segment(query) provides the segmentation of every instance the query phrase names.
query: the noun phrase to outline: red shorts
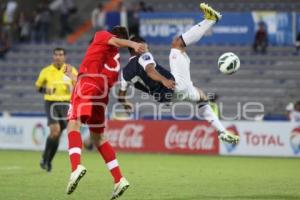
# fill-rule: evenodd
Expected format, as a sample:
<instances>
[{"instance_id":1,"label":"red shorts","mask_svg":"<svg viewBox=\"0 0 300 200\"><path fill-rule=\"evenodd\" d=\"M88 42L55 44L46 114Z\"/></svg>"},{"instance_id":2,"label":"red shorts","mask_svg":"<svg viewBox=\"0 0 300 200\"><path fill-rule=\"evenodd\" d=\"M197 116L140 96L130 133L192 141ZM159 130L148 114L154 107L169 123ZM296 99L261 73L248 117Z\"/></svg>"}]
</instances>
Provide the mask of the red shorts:
<instances>
[{"instance_id":1,"label":"red shorts","mask_svg":"<svg viewBox=\"0 0 300 200\"><path fill-rule=\"evenodd\" d=\"M103 133L105 126L105 113L109 95L109 89L107 83L104 81L98 80L96 81L90 78L80 78L77 82L72 95L71 100L71 104L68 113L68 120L79 120L83 123L87 124L91 132L96 133Z\"/></svg>"}]
</instances>

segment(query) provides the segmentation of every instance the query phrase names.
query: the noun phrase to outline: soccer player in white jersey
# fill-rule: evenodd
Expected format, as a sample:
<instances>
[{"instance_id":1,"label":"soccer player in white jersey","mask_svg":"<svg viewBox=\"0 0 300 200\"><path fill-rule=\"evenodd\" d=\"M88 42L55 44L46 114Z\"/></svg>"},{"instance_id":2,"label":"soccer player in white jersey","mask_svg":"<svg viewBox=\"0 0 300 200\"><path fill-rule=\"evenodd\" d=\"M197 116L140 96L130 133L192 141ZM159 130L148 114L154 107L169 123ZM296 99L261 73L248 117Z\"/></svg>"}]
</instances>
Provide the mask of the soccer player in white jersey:
<instances>
[{"instance_id":1,"label":"soccer player in white jersey","mask_svg":"<svg viewBox=\"0 0 300 200\"><path fill-rule=\"evenodd\" d=\"M169 61L171 72L171 78L165 75L166 73L154 59L150 51L141 55L135 54L134 51L130 51L132 55L131 59L121 74L121 87L119 93L119 101L123 103L126 109L128 106L126 99L126 91L130 82L137 88L145 92L149 91L148 93L152 95L157 91L157 87L160 88L158 94L163 95L169 89L175 90L171 101L187 101L199 103L199 112L201 116L217 129L219 137L222 141L235 144L239 142L239 137L227 131L213 111L207 102L209 100L202 90L194 86L191 80L190 69L190 59L186 52L186 47L193 44L197 43L212 26L222 18L221 14L206 4L201 2L200 8L204 14L204 20L192 27L180 36L173 40L169 57ZM164 102L164 98L163 98L157 101ZM137 80L142 80L137 84ZM154 81L158 83L156 87ZM176 82L175 85L174 78Z\"/></svg>"}]
</instances>

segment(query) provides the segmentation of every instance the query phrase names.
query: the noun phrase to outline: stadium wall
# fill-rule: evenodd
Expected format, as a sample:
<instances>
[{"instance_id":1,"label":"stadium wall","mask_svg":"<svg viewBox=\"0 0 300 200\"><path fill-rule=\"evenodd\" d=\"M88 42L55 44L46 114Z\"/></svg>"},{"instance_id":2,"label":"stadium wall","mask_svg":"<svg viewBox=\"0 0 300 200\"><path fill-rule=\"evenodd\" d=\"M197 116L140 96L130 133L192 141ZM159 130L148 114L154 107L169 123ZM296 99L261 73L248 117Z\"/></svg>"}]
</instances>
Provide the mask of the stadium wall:
<instances>
[{"instance_id":1,"label":"stadium wall","mask_svg":"<svg viewBox=\"0 0 300 200\"><path fill-rule=\"evenodd\" d=\"M108 138L114 147L119 151L134 152L195 154L224 155L259 156L272 156L295 157L300 157L300 125L295 123L287 122L245 122L241 121L231 122L223 122L228 130L233 132L241 137L240 143L236 145L232 145L219 142L216 132L208 123L196 121L158 121L136 120L134 121L108 121L106 131ZM0 149L39 150L43 149L48 132L46 119L42 117L0 117ZM63 133L59 148L61 150L67 150L67 140L66 133ZM81 132L84 140L88 139L89 134L87 128L83 127Z\"/></svg>"}]
</instances>

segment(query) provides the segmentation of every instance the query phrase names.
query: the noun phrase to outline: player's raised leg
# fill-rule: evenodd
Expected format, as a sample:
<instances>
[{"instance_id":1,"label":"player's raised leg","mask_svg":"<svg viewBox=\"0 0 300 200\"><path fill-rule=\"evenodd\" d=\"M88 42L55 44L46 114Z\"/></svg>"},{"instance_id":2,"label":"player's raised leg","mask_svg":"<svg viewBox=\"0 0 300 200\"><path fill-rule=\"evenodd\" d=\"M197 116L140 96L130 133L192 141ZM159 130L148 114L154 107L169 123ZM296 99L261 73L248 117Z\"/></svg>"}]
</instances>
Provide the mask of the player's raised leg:
<instances>
[{"instance_id":1,"label":"player's raised leg","mask_svg":"<svg viewBox=\"0 0 300 200\"><path fill-rule=\"evenodd\" d=\"M200 8L204 14L204 20L194 26L179 37L175 38L172 44L172 48L170 54L169 59L171 71L174 76L177 83L175 93L183 94L184 99L180 100L186 100L199 103L199 113L202 118L208 121L211 125L217 129L220 139L227 142L232 143L236 143L239 141L239 137L232 134L226 131L226 130L218 118L214 113L211 108L208 104L208 100L206 96L203 91L194 87L190 75L190 61L185 51L185 47L192 44L196 43L202 38L206 31L210 29L213 25L221 19L221 14L206 4L200 3Z\"/></svg>"},{"instance_id":2,"label":"player's raised leg","mask_svg":"<svg viewBox=\"0 0 300 200\"><path fill-rule=\"evenodd\" d=\"M212 8L206 4L205 3L201 3L200 6L200 8L204 14L204 20L197 24L192 27L187 31L181 35L181 37L184 43L184 46L186 46L197 43L212 26L222 18L220 17L222 17L220 13Z\"/></svg>"},{"instance_id":3,"label":"player's raised leg","mask_svg":"<svg viewBox=\"0 0 300 200\"><path fill-rule=\"evenodd\" d=\"M71 194L76 188L78 184L82 177L86 174L87 170L84 166L80 165L81 161L82 141L82 139L80 133L80 127L81 123L79 121L75 120L70 120L68 124L68 138L69 146L68 148L70 159L72 171L66 190L67 194Z\"/></svg>"},{"instance_id":4,"label":"player's raised leg","mask_svg":"<svg viewBox=\"0 0 300 200\"><path fill-rule=\"evenodd\" d=\"M190 60L186 52L186 46L196 43L204 36L205 32L211 28L217 21L221 19L221 14L206 4L202 3L201 2L200 7L204 14L204 20L194 26L180 36L175 38L172 43L171 48L169 59L170 66L171 72L175 78L177 85L176 89L182 94L182 90L186 90L186 88L190 88L192 84L190 73Z\"/></svg>"},{"instance_id":5,"label":"player's raised leg","mask_svg":"<svg viewBox=\"0 0 300 200\"><path fill-rule=\"evenodd\" d=\"M91 131L91 135L93 138L94 143L97 148L99 153L102 157L106 164L114 180L114 187L111 199L115 199L121 196L126 190L129 186L129 182L123 177L117 160L115 151L111 145L105 138L103 132L104 128L98 128L97 132L96 129L92 130Z\"/></svg>"},{"instance_id":6,"label":"player's raised leg","mask_svg":"<svg viewBox=\"0 0 300 200\"><path fill-rule=\"evenodd\" d=\"M208 99L207 97L201 89L196 89L199 91L194 91L199 93L198 110L200 117L206 120L207 121L217 130L219 139L228 143L230 143L235 144L239 142L239 136L233 134L227 131L216 115L213 111L211 107L208 103Z\"/></svg>"}]
</instances>

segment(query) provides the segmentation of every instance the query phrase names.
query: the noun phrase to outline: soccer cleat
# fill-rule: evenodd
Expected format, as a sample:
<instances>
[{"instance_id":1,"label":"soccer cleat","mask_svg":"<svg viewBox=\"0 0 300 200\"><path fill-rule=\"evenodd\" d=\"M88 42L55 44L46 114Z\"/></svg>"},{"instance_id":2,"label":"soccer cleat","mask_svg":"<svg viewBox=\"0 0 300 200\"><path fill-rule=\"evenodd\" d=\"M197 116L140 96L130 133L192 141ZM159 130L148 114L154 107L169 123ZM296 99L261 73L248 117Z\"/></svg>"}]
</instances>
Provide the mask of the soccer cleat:
<instances>
[{"instance_id":1,"label":"soccer cleat","mask_svg":"<svg viewBox=\"0 0 300 200\"><path fill-rule=\"evenodd\" d=\"M42 158L40 162L40 165L41 169L46 170L47 166L46 161Z\"/></svg>"},{"instance_id":2,"label":"soccer cleat","mask_svg":"<svg viewBox=\"0 0 300 200\"><path fill-rule=\"evenodd\" d=\"M239 141L240 137L231 133L227 131L225 133L223 132L219 132L219 139L225 142L233 144L237 144Z\"/></svg>"},{"instance_id":3,"label":"soccer cleat","mask_svg":"<svg viewBox=\"0 0 300 200\"><path fill-rule=\"evenodd\" d=\"M69 196L76 188L78 184L81 179L86 173L87 171L85 167L81 165L78 165L77 169L71 173L70 179L68 184L67 187L66 191Z\"/></svg>"},{"instance_id":4,"label":"soccer cleat","mask_svg":"<svg viewBox=\"0 0 300 200\"><path fill-rule=\"evenodd\" d=\"M205 3L201 3L200 6L200 8L204 14L204 18L210 20L214 20L212 21L218 22L222 17L222 16L219 12L215 10L207 4Z\"/></svg>"},{"instance_id":5,"label":"soccer cleat","mask_svg":"<svg viewBox=\"0 0 300 200\"><path fill-rule=\"evenodd\" d=\"M45 170L48 172L51 172L52 168L52 164L51 163L47 163L46 166Z\"/></svg>"},{"instance_id":6,"label":"soccer cleat","mask_svg":"<svg viewBox=\"0 0 300 200\"><path fill-rule=\"evenodd\" d=\"M114 188L111 200L117 199L119 197L127 190L130 185L128 181L123 177L124 178L121 178L119 182L114 185Z\"/></svg>"},{"instance_id":7,"label":"soccer cleat","mask_svg":"<svg viewBox=\"0 0 300 200\"><path fill-rule=\"evenodd\" d=\"M40 162L40 165L41 169L48 171L46 172L51 172L52 168L52 167L51 163L49 163L44 159L42 158Z\"/></svg>"}]
</instances>

